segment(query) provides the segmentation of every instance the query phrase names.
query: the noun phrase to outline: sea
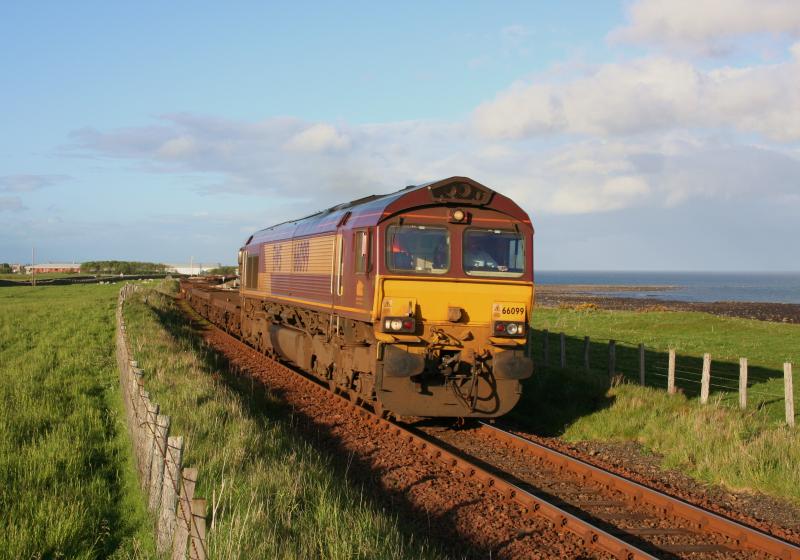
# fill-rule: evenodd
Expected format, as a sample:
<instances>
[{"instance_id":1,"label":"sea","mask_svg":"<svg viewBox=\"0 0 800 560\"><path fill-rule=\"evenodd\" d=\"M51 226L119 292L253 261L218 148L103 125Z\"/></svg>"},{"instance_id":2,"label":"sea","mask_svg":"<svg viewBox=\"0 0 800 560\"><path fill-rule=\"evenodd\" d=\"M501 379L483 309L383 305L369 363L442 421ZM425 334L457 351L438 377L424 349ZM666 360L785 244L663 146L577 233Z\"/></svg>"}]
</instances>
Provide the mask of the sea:
<instances>
[{"instance_id":1,"label":"sea","mask_svg":"<svg viewBox=\"0 0 800 560\"><path fill-rule=\"evenodd\" d=\"M601 289L587 289L587 293L610 296L700 302L734 301L790 303L800 304L800 272L642 272L620 271L540 271L535 272L535 282L542 285L556 285L560 284L598 286L643 286L641 291L605 291ZM666 287L670 288L649 290L648 287Z\"/></svg>"}]
</instances>

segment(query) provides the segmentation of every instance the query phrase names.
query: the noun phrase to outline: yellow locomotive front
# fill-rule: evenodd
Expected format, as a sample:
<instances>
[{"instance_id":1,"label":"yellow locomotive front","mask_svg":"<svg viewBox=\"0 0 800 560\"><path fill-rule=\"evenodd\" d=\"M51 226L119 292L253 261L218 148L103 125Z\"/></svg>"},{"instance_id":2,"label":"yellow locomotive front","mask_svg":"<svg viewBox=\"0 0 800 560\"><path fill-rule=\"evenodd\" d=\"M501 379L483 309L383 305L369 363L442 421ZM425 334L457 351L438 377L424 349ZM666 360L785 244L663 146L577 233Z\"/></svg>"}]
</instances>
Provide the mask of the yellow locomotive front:
<instances>
[{"instance_id":1,"label":"yellow locomotive front","mask_svg":"<svg viewBox=\"0 0 800 560\"><path fill-rule=\"evenodd\" d=\"M528 324L534 296L532 261L533 228L526 214L508 199L488 190L475 193L482 186L463 183L459 190L450 189L444 193L433 192L434 204L414 207L389 216L377 229L378 260L373 323L377 345L376 400L386 409L403 416L493 417L505 414L519 401L522 380L531 376L534 367L526 351Z\"/></svg>"}]
</instances>

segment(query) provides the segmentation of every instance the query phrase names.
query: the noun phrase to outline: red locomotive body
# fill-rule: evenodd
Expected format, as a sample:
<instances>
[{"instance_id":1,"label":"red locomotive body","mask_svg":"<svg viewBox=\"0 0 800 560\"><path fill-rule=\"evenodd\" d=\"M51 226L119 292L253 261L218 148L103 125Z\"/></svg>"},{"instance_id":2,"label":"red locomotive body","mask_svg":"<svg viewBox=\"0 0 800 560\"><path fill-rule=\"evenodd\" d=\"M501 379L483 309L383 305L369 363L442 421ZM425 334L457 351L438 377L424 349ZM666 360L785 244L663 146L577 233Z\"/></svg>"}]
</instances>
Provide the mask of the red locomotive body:
<instances>
[{"instance_id":1,"label":"red locomotive body","mask_svg":"<svg viewBox=\"0 0 800 560\"><path fill-rule=\"evenodd\" d=\"M232 311L230 293L217 311L225 325L257 349L290 362L335 386L394 414L411 416L494 417L505 413L518 401L522 379L531 375L533 366L525 351L533 291L533 229L527 214L510 199L466 177L454 177L381 196L372 196L256 232L239 252L241 283L238 315Z\"/></svg>"}]
</instances>

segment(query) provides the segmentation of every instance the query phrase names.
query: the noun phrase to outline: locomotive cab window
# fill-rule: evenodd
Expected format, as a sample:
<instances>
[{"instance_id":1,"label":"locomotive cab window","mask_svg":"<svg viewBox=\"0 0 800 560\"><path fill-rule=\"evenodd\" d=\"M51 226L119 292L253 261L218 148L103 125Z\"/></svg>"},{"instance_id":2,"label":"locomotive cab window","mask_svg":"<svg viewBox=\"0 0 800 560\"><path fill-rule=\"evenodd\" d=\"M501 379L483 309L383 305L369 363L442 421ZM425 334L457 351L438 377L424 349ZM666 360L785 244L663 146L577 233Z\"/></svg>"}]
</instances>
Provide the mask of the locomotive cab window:
<instances>
[{"instance_id":1,"label":"locomotive cab window","mask_svg":"<svg viewBox=\"0 0 800 560\"><path fill-rule=\"evenodd\" d=\"M396 272L403 272L437 274L444 274L448 272L450 267L450 237L447 228L416 225L404 225L402 226L390 226L387 231L386 244L386 261L389 269Z\"/></svg>"},{"instance_id":2,"label":"locomotive cab window","mask_svg":"<svg viewBox=\"0 0 800 560\"><path fill-rule=\"evenodd\" d=\"M245 258L244 265L245 263L244 280L244 287L253 289L257 288L258 281L259 255L250 255L245 251Z\"/></svg>"},{"instance_id":3,"label":"locomotive cab window","mask_svg":"<svg viewBox=\"0 0 800 560\"><path fill-rule=\"evenodd\" d=\"M354 243L355 271L357 273L364 273L368 272L370 268L371 240L371 236L369 230L360 230L355 232Z\"/></svg>"},{"instance_id":4,"label":"locomotive cab window","mask_svg":"<svg viewBox=\"0 0 800 560\"><path fill-rule=\"evenodd\" d=\"M503 277L520 277L524 272L525 255L524 250L524 240L521 234L517 232L493 229L487 230L469 229L464 232L463 255L463 262L464 272L469 275Z\"/></svg>"}]
</instances>

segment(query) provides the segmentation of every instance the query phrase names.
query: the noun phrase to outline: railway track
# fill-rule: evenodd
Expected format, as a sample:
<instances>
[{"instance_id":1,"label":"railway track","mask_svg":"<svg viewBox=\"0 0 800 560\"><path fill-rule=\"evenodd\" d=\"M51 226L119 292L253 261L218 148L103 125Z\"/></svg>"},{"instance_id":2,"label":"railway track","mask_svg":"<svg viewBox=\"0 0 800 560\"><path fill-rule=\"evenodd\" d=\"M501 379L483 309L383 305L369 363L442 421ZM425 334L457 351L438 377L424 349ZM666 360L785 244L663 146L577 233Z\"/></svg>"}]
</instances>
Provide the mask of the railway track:
<instances>
[{"instance_id":1,"label":"railway track","mask_svg":"<svg viewBox=\"0 0 800 560\"><path fill-rule=\"evenodd\" d=\"M493 497L507 502L518 515L549 527L555 541L563 540L567 533L577 544L577 550L584 549L598 556L624 559L665 558L780 558L788 560L800 560L800 547L618 476L499 428L481 422L476 430L429 429L398 424L377 415L347 391L331 390L305 374L260 354L216 327L209 327L257 355L260 361L266 361L269 369L294 378L306 394L355 416L385 443L387 435L398 446L410 448L448 470L490 491ZM525 531L518 531L519 539L525 538Z\"/></svg>"},{"instance_id":2,"label":"railway track","mask_svg":"<svg viewBox=\"0 0 800 560\"><path fill-rule=\"evenodd\" d=\"M419 429L450 448L459 449L490 470L512 479L535 495L544 497L580 518L589 522L659 558L731 557L800 559L800 547L768 534L620 476L496 426L480 421L477 429L459 431L425 428Z\"/></svg>"}]
</instances>

